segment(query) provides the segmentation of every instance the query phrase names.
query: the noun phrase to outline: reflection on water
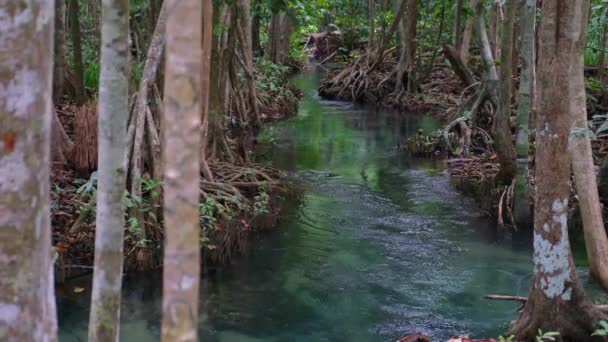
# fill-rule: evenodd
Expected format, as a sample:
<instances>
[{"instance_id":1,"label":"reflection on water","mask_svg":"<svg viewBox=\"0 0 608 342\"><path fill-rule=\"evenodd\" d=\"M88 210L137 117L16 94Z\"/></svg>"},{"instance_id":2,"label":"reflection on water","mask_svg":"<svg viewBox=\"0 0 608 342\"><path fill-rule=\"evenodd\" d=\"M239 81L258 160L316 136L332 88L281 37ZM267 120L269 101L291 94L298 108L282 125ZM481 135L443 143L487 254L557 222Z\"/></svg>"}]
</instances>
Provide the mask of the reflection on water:
<instances>
[{"instance_id":1,"label":"reflection on water","mask_svg":"<svg viewBox=\"0 0 608 342\"><path fill-rule=\"evenodd\" d=\"M428 118L393 114L356 108L349 104L322 101L315 95L318 82L313 74L296 77L295 82L305 93L297 118L268 127L260 140L273 142L259 148L258 157L290 172L307 190L295 214L284 220L279 231L253 242L254 248L230 266L202 279L200 337L205 341L393 341L405 333L422 332L439 341L456 334L499 335L515 315L516 303L483 301L483 294L500 293L525 295L532 267L529 243L512 238L498 239L492 222L479 218L475 205L450 187L441 161L413 160L395 147L420 128L426 131L439 128L439 124ZM150 341L159 339L161 277L159 273L127 277L124 291L121 334L124 341ZM80 294L70 294L59 301L61 341L85 341L89 294L85 291ZM86 279L67 285L68 292L74 286L89 288Z\"/></svg>"}]
</instances>

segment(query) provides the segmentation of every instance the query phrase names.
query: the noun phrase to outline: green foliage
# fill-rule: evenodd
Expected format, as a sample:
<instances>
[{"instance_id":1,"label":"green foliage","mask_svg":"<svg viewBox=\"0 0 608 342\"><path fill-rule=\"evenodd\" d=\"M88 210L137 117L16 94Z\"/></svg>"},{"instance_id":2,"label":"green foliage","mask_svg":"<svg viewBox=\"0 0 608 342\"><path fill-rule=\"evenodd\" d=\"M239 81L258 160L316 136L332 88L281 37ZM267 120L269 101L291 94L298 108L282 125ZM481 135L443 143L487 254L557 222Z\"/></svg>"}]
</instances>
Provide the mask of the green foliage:
<instances>
[{"instance_id":1,"label":"green foliage","mask_svg":"<svg viewBox=\"0 0 608 342\"><path fill-rule=\"evenodd\" d=\"M263 58L256 59L256 64L258 72L256 76L256 87L258 91L260 101L264 104L278 103L296 96L292 89L287 85L286 78L289 71L289 67L277 65Z\"/></svg>"},{"instance_id":2,"label":"green foliage","mask_svg":"<svg viewBox=\"0 0 608 342\"><path fill-rule=\"evenodd\" d=\"M269 145L273 144L275 142L276 138L276 128L273 126L269 126L262 130L262 132L258 135L257 139L260 144Z\"/></svg>"},{"instance_id":3,"label":"green foliage","mask_svg":"<svg viewBox=\"0 0 608 342\"><path fill-rule=\"evenodd\" d=\"M269 213L270 203L270 197L266 190L264 186L262 186L261 188L260 186L260 191L254 198L254 214L255 216L259 216L264 215Z\"/></svg>"},{"instance_id":4,"label":"green foliage","mask_svg":"<svg viewBox=\"0 0 608 342\"><path fill-rule=\"evenodd\" d=\"M536 341L539 342L555 341L557 336L561 335L560 334L559 332L547 332L543 333L541 329L538 330L538 334L536 337Z\"/></svg>"},{"instance_id":5,"label":"green foliage","mask_svg":"<svg viewBox=\"0 0 608 342\"><path fill-rule=\"evenodd\" d=\"M506 337L500 336L499 337L499 342L513 342L515 338L515 336L514 335L510 335Z\"/></svg>"},{"instance_id":6,"label":"green foliage","mask_svg":"<svg viewBox=\"0 0 608 342\"><path fill-rule=\"evenodd\" d=\"M79 179L74 180L74 184L79 185L79 187L76 192L77 194L82 195L87 195L92 196L95 194L97 187L98 175L97 171L96 171L91 174L89 180L85 180Z\"/></svg>"},{"instance_id":7,"label":"green foliage","mask_svg":"<svg viewBox=\"0 0 608 342\"><path fill-rule=\"evenodd\" d=\"M84 84L86 89L92 94L97 94L99 85L100 69L100 64L96 63L91 63L86 65L84 72Z\"/></svg>"},{"instance_id":8,"label":"green foliage","mask_svg":"<svg viewBox=\"0 0 608 342\"><path fill-rule=\"evenodd\" d=\"M596 329L592 335L593 336L608 336L608 322L604 321L605 320L600 320L599 322L600 328Z\"/></svg>"}]
</instances>

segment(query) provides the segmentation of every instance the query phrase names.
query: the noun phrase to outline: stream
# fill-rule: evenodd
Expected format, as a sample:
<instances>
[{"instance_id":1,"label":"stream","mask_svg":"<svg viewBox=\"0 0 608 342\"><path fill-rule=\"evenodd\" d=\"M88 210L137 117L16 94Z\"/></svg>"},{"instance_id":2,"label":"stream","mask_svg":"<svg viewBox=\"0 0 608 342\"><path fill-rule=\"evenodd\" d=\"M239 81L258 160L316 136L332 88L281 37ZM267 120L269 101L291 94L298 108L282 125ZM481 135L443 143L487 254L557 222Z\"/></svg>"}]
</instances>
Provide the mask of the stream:
<instances>
[{"instance_id":1,"label":"stream","mask_svg":"<svg viewBox=\"0 0 608 342\"><path fill-rule=\"evenodd\" d=\"M422 332L436 341L444 341L454 335L470 334L476 337L499 336L516 315L517 303L483 300L485 294L526 295L532 270L530 238L498 234L495 221L482 216L473 200L454 190L441 160L415 159L396 147L419 129L427 131L441 128L443 124L426 117L371 110L346 103L321 100L315 93L320 81L314 73L296 76L293 81L304 93L297 117L266 127L261 136L257 158L289 172L295 183L304 190L297 200L285 202L291 209L276 231L256 237L245 255L236 258L230 265L202 279L199 333L200 341L395 341L404 334ZM160 335L162 278L161 271L125 277L122 311L121 341L157 341ZM90 277L71 280L61 288L58 300L61 341L86 341L90 292ZM584 263L584 252L576 252L577 263ZM589 282L584 266L580 272L587 287ZM79 294L71 289L84 288Z\"/></svg>"}]
</instances>

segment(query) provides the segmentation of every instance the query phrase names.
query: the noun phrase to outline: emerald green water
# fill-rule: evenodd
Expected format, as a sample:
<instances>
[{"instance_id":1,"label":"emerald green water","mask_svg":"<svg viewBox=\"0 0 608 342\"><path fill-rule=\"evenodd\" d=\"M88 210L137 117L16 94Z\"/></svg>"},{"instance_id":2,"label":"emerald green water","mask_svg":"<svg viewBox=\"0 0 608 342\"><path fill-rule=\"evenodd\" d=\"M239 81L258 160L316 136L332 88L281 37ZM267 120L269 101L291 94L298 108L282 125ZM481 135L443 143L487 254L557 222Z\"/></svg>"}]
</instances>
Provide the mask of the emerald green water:
<instances>
[{"instance_id":1,"label":"emerald green water","mask_svg":"<svg viewBox=\"0 0 608 342\"><path fill-rule=\"evenodd\" d=\"M479 217L476 205L451 187L441 161L415 160L395 147L420 128L427 130L439 128L440 124L427 118L356 108L349 104L324 101L315 96L318 81L315 75L302 75L293 80L305 93L297 118L269 126L262 135L258 158L288 171L304 192L300 200L285 205L295 207L276 232L252 240L250 251L226 267L203 278L201 293L200 341L394 341L404 334L423 332L439 342L457 334L470 334L478 337L499 335L515 315L516 303L485 301L481 296L493 293L526 295L532 268L529 239L496 233L495 222ZM126 277L123 299L121 341L153 341L159 339L161 314L161 273ZM61 296L59 304L61 341L86 341L90 278L82 278L64 286L69 295ZM74 286L86 288L80 293L73 293Z\"/></svg>"}]
</instances>

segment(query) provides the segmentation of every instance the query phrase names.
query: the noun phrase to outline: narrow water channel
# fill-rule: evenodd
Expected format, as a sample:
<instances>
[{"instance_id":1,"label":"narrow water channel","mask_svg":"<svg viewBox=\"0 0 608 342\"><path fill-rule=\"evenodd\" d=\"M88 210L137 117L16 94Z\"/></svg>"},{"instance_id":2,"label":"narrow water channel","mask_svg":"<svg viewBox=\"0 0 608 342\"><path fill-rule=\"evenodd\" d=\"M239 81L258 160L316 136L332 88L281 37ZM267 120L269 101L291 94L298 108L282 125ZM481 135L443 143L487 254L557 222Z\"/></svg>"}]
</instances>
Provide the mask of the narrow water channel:
<instances>
[{"instance_id":1,"label":"narrow water channel","mask_svg":"<svg viewBox=\"0 0 608 342\"><path fill-rule=\"evenodd\" d=\"M357 108L349 104L321 100L316 96L317 77L311 74L297 77L294 81L305 93L297 117L268 127L262 135L258 159L267 161L289 172L304 191L292 215L286 218L277 231L251 242L252 248L230 266L204 278L202 286L200 328L201 341L394 341L405 333L424 332L436 341L443 341L456 334L471 334L475 336L498 336L515 316L516 304L483 300L483 294L500 293L526 295L531 271L531 252L529 242L499 237L494 222L480 217L476 204L452 188L441 161L416 160L396 147L419 129L427 131L440 128L441 124L427 118ZM161 305L161 277L160 273L127 277L123 296L121 340L132 342L158 340L160 333ZM61 341L86 341L89 291L61 296L59 306ZM67 284L67 293L78 286L87 287L88 279Z\"/></svg>"}]
</instances>

